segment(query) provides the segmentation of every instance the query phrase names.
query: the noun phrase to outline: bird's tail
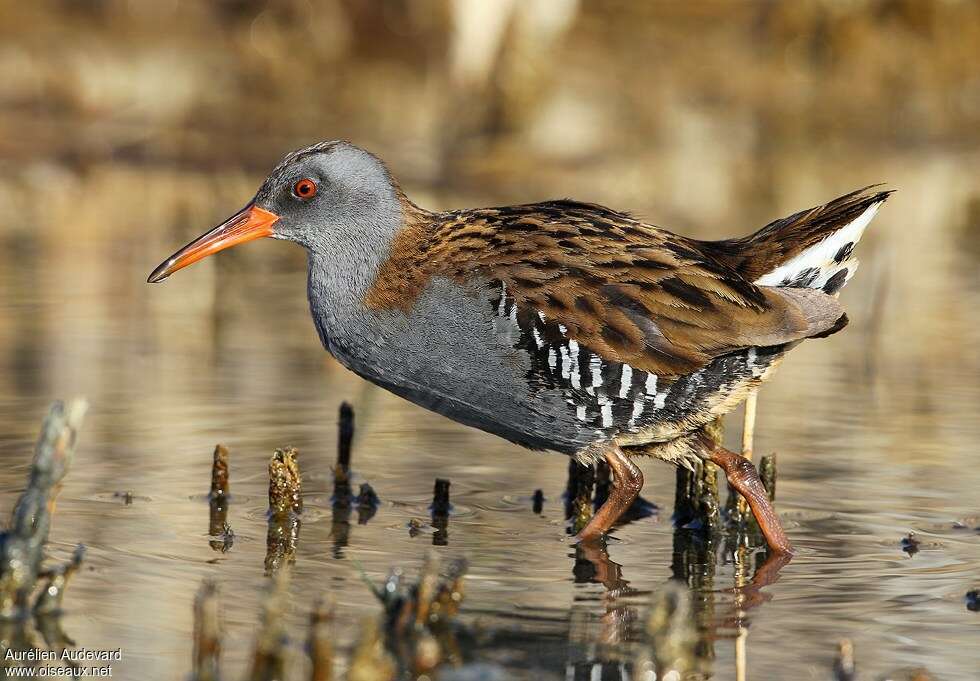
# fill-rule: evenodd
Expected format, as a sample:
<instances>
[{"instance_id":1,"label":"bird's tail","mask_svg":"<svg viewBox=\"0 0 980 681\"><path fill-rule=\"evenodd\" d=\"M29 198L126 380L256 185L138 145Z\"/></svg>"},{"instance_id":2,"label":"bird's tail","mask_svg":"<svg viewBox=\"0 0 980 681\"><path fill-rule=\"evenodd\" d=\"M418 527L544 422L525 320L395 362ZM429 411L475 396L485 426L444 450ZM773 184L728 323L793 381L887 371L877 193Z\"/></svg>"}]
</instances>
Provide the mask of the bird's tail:
<instances>
[{"instance_id":1,"label":"bird's tail","mask_svg":"<svg viewBox=\"0 0 980 681\"><path fill-rule=\"evenodd\" d=\"M867 187L837 198L822 206L809 209L770 223L754 234L743 238L703 243L703 248L716 258L733 267L749 280L762 286L821 289L828 294L836 294L857 270L858 262L852 255L853 249L881 205L892 192Z\"/></svg>"}]
</instances>

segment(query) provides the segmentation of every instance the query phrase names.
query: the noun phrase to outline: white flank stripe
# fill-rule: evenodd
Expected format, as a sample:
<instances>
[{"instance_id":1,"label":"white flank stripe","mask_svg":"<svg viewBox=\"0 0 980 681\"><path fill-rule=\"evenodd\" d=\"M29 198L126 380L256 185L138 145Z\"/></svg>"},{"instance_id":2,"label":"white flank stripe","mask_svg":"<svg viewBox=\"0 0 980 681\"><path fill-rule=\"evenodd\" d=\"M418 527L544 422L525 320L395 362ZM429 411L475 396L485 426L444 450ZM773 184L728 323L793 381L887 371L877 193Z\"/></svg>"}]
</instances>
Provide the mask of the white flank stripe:
<instances>
[{"instance_id":1,"label":"white flank stripe","mask_svg":"<svg viewBox=\"0 0 980 681\"><path fill-rule=\"evenodd\" d=\"M607 400L602 400L601 413L602 425L605 429L612 425L612 420L613 416L612 411L612 404Z\"/></svg>"},{"instance_id":2,"label":"white flank stripe","mask_svg":"<svg viewBox=\"0 0 980 681\"><path fill-rule=\"evenodd\" d=\"M566 379L570 378L571 363L568 352L567 348L564 346L560 346L560 350L562 363L562 377Z\"/></svg>"},{"instance_id":3,"label":"white flank stripe","mask_svg":"<svg viewBox=\"0 0 980 681\"><path fill-rule=\"evenodd\" d=\"M542 340L538 331L536 327L532 325L532 331L535 343L537 348L542 348Z\"/></svg>"},{"instance_id":4,"label":"white flank stripe","mask_svg":"<svg viewBox=\"0 0 980 681\"><path fill-rule=\"evenodd\" d=\"M629 423L630 427L633 427L637 418L642 415L645 405L644 399L636 399L634 401L632 414Z\"/></svg>"},{"instance_id":5,"label":"white flank stripe","mask_svg":"<svg viewBox=\"0 0 980 681\"><path fill-rule=\"evenodd\" d=\"M549 350L548 359L548 363L551 369L555 369L557 364L557 358L555 350L552 346Z\"/></svg>"},{"instance_id":6,"label":"white flank stripe","mask_svg":"<svg viewBox=\"0 0 980 681\"><path fill-rule=\"evenodd\" d=\"M656 393L657 385L657 381L658 377L654 374L648 373L645 384L645 392L648 396Z\"/></svg>"},{"instance_id":7,"label":"white flank stripe","mask_svg":"<svg viewBox=\"0 0 980 681\"><path fill-rule=\"evenodd\" d=\"M662 409L665 405L667 395L667 391L657 394L653 404L656 409Z\"/></svg>"},{"instance_id":8,"label":"white flank stripe","mask_svg":"<svg viewBox=\"0 0 980 681\"><path fill-rule=\"evenodd\" d=\"M578 405L577 410L577 418L582 421L586 421L586 407L583 405Z\"/></svg>"},{"instance_id":9,"label":"white flank stripe","mask_svg":"<svg viewBox=\"0 0 980 681\"><path fill-rule=\"evenodd\" d=\"M590 360L590 370L592 377L592 387L598 387L602 385L602 362L598 355L592 354Z\"/></svg>"},{"instance_id":10,"label":"white flank stripe","mask_svg":"<svg viewBox=\"0 0 980 681\"><path fill-rule=\"evenodd\" d=\"M517 308L515 303L511 308L510 317L512 323L516 326L517 324L517 317L518 313Z\"/></svg>"},{"instance_id":11,"label":"white flank stripe","mask_svg":"<svg viewBox=\"0 0 980 681\"><path fill-rule=\"evenodd\" d=\"M569 342L571 359L570 378L573 387L577 389L581 388L581 380L578 356L579 358L577 344L574 344L574 340ZM573 343L575 347L571 347Z\"/></svg>"},{"instance_id":12,"label":"white flank stripe","mask_svg":"<svg viewBox=\"0 0 980 681\"><path fill-rule=\"evenodd\" d=\"M631 386L632 378L632 368L627 364L623 364L621 371L621 386L619 396L622 400L626 398Z\"/></svg>"}]
</instances>

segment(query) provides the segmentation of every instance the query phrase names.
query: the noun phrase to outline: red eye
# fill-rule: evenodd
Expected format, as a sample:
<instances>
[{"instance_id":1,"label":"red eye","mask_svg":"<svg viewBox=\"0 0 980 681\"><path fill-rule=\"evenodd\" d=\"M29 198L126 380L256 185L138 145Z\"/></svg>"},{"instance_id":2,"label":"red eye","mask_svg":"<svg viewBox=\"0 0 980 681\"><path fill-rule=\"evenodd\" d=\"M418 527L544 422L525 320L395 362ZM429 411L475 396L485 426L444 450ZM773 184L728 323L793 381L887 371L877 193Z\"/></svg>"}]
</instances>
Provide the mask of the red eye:
<instances>
[{"instance_id":1,"label":"red eye","mask_svg":"<svg viewBox=\"0 0 980 681\"><path fill-rule=\"evenodd\" d=\"M294 195L302 199L309 199L315 196L317 192L317 185L315 181L309 178L305 178L298 181L294 184L293 191Z\"/></svg>"}]
</instances>

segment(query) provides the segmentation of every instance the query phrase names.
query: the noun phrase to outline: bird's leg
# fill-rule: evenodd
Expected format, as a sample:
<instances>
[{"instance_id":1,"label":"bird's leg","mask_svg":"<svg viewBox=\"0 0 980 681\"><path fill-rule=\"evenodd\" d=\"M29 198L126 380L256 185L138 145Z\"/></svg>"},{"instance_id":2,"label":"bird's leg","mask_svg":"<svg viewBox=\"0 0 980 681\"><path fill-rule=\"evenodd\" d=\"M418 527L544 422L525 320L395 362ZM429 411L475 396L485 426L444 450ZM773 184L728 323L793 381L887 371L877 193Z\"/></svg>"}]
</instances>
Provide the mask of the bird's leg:
<instances>
[{"instance_id":1,"label":"bird's leg","mask_svg":"<svg viewBox=\"0 0 980 681\"><path fill-rule=\"evenodd\" d=\"M758 474L755 468L749 460L722 447L710 443L711 450L707 458L725 471L729 484L745 498L771 550L780 554L792 554L792 547Z\"/></svg>"},{"instance_id":2,"label":"bird's leg","mask_svg":"<svg viewBox=\"0 0 980 681\"><path fill-rule=\"evenodd\" d=\"M587 541L595 539L606 533L630 506L639 493L643 485L643 476L638 468L617 444L610 442L603 447L602 456L609 466L614 476L609 496L585 527L575 536L578 541Z\"/></svg>"}]
</instances>

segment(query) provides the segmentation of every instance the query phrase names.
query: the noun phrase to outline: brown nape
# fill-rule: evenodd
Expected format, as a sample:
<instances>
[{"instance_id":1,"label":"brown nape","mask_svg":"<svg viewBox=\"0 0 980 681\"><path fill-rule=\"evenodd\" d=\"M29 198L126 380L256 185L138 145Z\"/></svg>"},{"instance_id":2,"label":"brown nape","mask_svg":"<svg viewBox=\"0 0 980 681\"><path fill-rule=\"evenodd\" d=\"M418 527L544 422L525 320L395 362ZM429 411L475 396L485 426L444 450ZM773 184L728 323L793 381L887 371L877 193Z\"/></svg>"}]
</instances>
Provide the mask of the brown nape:
<instances>
[{"instance_id":1,"label":"brown nape","mask_svg":"<svg viewBox=\"0 0 980 681\"><path fill-rule=\"evenodd\" d=\"M817 243L854 220L872 205L886 199L893 191L873 191L878 185L872 185L840 197L824 205L801 211L788 217L772 222L757 232L743 238L696 242L701 249L737 271L748 280L754 281L804 250Z\"/></svg>"},{"instance_id":2,"label":"brown nape","mask_svg":"<svg viewBox=\"0 0 980 681\"><path fill-rule=\"evenodd\" d=\"M770 549L775 553L789 555L793 553L791 544L754 466L749 460L714 443L705 437L700 437L700 444L709 450L708 459L723 469L730 484L748 503Z\"/></svg>"},{"instance_id":3,"label":"brown nape","mask_svg":"<svg viewBox=\"0 0 980 681\"><path fill-rule=\"evenodd\" d=\"M804 297L754 285L735 270L699 249L696 243L603 207L566 200L519 206L438 213L423 212L405 199L405 222L364 301L369 308L410 311L429 278L441 275L462 283L475 279L494 283L520 315L543 315L548 321L567 329L567 336L603 358L663 377L686 375L706 365L714 358L746 347L779 345L822 333L840 318L841 312L827 295Z\"/></svg>"},{"instance_id":4,"label":"brown nape","mask_svg":"<svg viewBox=\"0 0 980 681\"><path fill-rule=\"evenodd\" d=\"M591 541L597 539L607 532L630 506L643 487L643 477L641 472L618 445L610 442L602 451L602 456L609 465L614 477L611 490L608 498L575 538L580 541Z\"/></svg>"}]
</instances>

